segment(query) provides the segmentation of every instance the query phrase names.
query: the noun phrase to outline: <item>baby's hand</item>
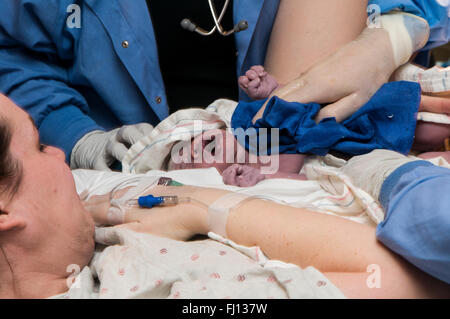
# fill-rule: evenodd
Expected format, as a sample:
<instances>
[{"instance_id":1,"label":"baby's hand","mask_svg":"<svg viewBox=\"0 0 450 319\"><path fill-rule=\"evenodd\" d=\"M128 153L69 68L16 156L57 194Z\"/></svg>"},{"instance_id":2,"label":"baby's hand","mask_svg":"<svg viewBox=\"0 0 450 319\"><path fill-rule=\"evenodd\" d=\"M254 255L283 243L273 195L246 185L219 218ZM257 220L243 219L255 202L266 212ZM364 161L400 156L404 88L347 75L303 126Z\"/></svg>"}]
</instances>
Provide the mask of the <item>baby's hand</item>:
<instances>
[{"instance_id":1,"label":"baby's hand","mask_svg":"<svg viewBox=\"0 0 450 319\"><path fill-rule=\"evenodd\" d=\"M244 165L234 164L226 169L222 174L223 179L224 183L228 185L232 185L242 187L248 187L256 185L259 182L265 179L265 176L261 173L259 169Z\"/></svg>"},{"instance_id":2,"label":"baby's hand","mask_svg":"<svg viewBox=\"0 0 450 319\"><path fill-rule=\"evenodd\" d=\"M240 87L251 99L258 100L264 99L270 96L273 91L279 87L279 85L275 78L266 72L263 66L258 65L251 67L251 69L247 71L245 75L240 77L238 81Z\"/></svg>"}]
</instances>

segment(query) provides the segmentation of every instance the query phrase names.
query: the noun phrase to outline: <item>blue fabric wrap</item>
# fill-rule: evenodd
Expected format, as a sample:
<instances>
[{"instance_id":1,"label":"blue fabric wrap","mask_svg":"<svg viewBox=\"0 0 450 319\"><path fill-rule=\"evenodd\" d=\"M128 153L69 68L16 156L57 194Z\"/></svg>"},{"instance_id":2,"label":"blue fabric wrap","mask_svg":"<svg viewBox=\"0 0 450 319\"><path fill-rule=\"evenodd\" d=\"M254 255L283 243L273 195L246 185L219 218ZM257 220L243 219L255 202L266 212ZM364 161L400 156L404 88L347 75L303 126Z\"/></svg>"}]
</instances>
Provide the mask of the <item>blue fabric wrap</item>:
<instances>
[{"instance_id":1,"label":"blue fabric wrap","mask_svg":"<svg viewBox=\"0 0 450 319\"><path fill-rule=\"evenodd\" d=\"M325 155L331 150L353 155L359 155L368 153L375 149L389 149L405 154L410 151L413 141L416 123L416 118L421 97L420 87L417 83L401 81L388 83L381 87L368 102L349 118L341 123L337 123L335 118L327 118L317 124L314 119L321 107L318 103L305 104L293 102L287 102L277 97L271 98L261 118L254 125L251 120L266 100L239 103L232 117L231 125L235 132L239 128L251 132L250 128L254 128L256 133L262 138L270 139L270 128L279 128L279 154L310 153L318 155ZM256 149L246 139L244 146L250 151L256 153ZM270 146L268 153L276 154L275 147L270 151ZM239 141L243 145L244 141Z\"/></svg>"}]
</instances>

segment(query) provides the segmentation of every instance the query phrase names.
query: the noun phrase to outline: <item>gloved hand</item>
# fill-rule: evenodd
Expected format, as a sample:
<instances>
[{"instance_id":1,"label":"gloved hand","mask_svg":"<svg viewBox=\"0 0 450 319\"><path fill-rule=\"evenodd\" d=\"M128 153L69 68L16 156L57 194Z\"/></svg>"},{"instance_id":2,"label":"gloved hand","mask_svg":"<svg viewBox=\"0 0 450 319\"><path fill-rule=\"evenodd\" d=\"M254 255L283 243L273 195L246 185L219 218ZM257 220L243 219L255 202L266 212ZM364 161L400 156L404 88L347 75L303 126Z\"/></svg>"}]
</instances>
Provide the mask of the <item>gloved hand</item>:
<instances>
[{"instance_id":1,"label":"gloved hand","mask_svg":"<svg viewBox=\"0 0 450 319\"><path fill-rule=\"evenodd\" d=\"M424 46L429 38L429 27L427 22L421 18L400 12L383 15L380 19L380 28L367 27L357 39L342 47L331 56L315 65L298 78L275 91L271 96L277 96L290 102L330 104L321 110L316 118L316 123L327 117L335 117L339 123L349 117L368 101L384 83L388 82L390 77L399 66L409 60L412 54ZM254 116L254 121L262 117L265 107L265 106Z\"/></svg>"},{"instance_id":2,"label":"gloved hand","mask_svg":"<svg viewBox=\"0 0 450 319\"><path fill-rule=\"evenodd\" d=\"M374 198L378 200L382 186L387 177L398 168L403 165L410 162L416 161L422 159L407 157L397 152L386 150L374 150L371 153L351 158L345 165L340 168L342 172L351 178L354 185L364 190Z\"/></svg>"},{"instance_id":3,"label":"gloved hand","mask_svg":"<svg viewBox=\"0 0 450 319\"><path fill-rule=\"evenodd\" d=\"M109 166L113 164L116 160L121 161L130 147L146 135L150 134L154 127L149 124L145 123L125 126L108 132L98 131L94 131L87 134L80 139L73 148L70 160L70 168L75 169L82 168L86 169L105 170L110 170Z\"/></svg>"}]
</instances>

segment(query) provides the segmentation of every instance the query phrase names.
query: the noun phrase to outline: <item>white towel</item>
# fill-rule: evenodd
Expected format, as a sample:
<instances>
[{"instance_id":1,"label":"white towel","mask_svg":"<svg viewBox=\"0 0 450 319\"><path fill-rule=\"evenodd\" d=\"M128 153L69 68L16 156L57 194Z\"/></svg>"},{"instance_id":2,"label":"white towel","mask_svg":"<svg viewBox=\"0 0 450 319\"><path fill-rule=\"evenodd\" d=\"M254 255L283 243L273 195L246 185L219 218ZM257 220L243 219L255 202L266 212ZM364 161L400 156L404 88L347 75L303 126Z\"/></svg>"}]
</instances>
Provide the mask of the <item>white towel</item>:
<instances>
[{"instance_id":1,"label":"white towel","mask_svg":"<svg viewBox=\"0 0 450 319\"><path fill-rule=\"evenodd\" d=\"M410 81L419 83L421 87L423 92L430 93L445 92L450 91L450 68L443 68L435 66L429 69L424 69L410 63L408 63L396 70L394 77L394 81Z\"/></svg>"},{"instance_id":2,"label":"white towel","mask_svg":"<svg viewBox=\"0 0 450 319\"><path fill-rule=\"evenodd\" d=\"M199 134L208 130L226 128L230 127L231 118L237 105L237 102L224 99L220 99L211 104L207 109L200 109L196 108L181 110L171 115L156 126L150 135L144 137L132 146L122 161L122 171L125 173L144 173L150 170L166 170L167 158L175 144L182 141L188 141Z\"/></svg>"},{"instance_id":3,"label":"white towel","mask_svg":"<svg viewBox=\"0 0 450 319\"><path fill-rule=\"evenodd\" d=\"M450 92L450 68L441 68L436 66L429 69L424 69L409 63L408 63L396 70L394 77L394 81L410 81L419 83L423 92L430 93L435 93ZM446 114L440 114L425 112L419 112L418 115L417 120L428 122L444 124L450 124L450 117Z\"/></svg>"}]
</instances>

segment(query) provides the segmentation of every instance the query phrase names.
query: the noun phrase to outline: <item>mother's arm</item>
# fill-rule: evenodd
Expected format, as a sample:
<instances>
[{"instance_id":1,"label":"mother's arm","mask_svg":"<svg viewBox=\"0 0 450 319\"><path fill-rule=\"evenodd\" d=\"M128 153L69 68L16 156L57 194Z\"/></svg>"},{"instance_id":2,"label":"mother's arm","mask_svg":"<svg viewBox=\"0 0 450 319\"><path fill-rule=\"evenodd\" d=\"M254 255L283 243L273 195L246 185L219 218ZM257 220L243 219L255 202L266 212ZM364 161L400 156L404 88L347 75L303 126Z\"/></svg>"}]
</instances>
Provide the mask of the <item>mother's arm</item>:
<instances>
[{"instance_id":1,"label":"mother's arm","mask_svg":"<svg viewBox=\"0 0 450 319\"><path fill-rule=\"evenodd\" d=\"M304 209L281 205L272 202L255 199L246 202L230 212L226 227L229 239L246 246L259 246L269 258L297 264L302 267L313 266L321 271L350 298L372 298L376 297L391 298L439 297L446 293L449 297L448 287L418 270L377 242L374 228L337 217L309 211ZM157 187L152 190L153 195L168 195L189 196L204 204L189 203L171 207L143 210L137 209L126 212L125 225L116 226L182 240L187 239L195 234L207 234L209 231L207 207L219 198L229 193L223 190L185 186L183 187ZM370 275L367 271L369 265L376 265L380 270L381 288L369 288L367 283Z\"/></svg>"}]
</instances>

